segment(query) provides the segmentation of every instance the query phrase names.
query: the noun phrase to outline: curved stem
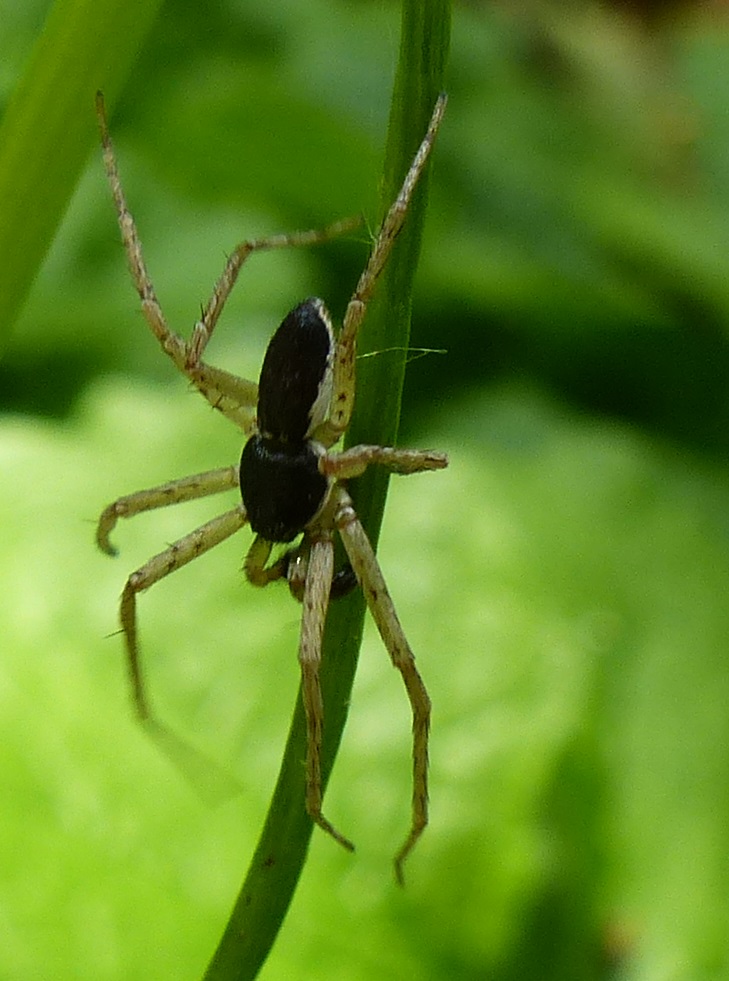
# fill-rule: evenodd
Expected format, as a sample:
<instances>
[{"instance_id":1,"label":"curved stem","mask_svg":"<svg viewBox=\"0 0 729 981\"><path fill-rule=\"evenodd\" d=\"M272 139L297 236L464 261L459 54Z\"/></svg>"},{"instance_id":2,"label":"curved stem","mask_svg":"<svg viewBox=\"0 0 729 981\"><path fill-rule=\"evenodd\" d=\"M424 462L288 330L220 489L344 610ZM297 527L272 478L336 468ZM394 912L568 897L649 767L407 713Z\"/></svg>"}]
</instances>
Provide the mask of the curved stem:
<instances>
[{"instance_id":1,"label":"curved stem","mask_svg":"<svg viewBox=\"0 0 729 981\"><path fill-rule=\"evenodd\" d=\"M267 957L288 908L304 864L313 825L304 808L305 792L306 723L299 695L273 799L254 856L229 921L205 976L206 981L242 981L254 978ZM346 444L364 442L392 446L396 439L410 323L411 294L425 211L426 187L422 180L360 334L360 352L396 348L397 354L359 361L357 401ZM382 215L393 200L427 127L437 96L443 87L450 23L449 0L404 0L400 52L391 110L382 189ZM325 788L344 729L362 634L365 604L360 590L330 606L322 649L321 683L324 705L324 725L322 749L322 783ZM373 547L378 537L387 492L387 474L373 467L351 487L357 510Z\"/></svg>"}]
</instances>

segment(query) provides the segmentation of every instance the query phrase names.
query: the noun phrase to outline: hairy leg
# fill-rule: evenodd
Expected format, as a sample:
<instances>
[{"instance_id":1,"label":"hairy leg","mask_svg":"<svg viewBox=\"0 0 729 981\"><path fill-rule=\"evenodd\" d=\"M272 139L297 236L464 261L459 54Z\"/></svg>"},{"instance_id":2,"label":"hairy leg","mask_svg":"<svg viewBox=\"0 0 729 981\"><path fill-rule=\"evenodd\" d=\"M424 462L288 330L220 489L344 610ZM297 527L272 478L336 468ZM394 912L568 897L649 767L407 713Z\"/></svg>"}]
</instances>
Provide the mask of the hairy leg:
<instances>
[{"instance_id":1,"label":"hairy leg","mask_svg":"<svg viewBox=\"0 0 729 981\"><path fill-rule=\"evenodd\" d=\"M361 475L370 464L382 465L392 472L400 474L408 474L445 468L449 463L446 454L429 450L424 451L367 445L358 445L341 452L323 455L319 462L319 469L324 475L340 479L347 479Z\"/></svg>"},{"instance_id":2,"label":"hairy leg","mask_svg":"<svg viewBox=\"0 0 729 981\"><path fill-rule=\"evenodd\" d=\"M130 677L135 703L139 717L143 720L151 719L151 715L141 673L136 612L136 598L138 593L148 588L175 571L219 544L242 528L247 520L245 509L240 505L234 509L213 519L171 545L130 575L123 589L120 606L120 619L125 641Z\"/></svg>"},{"instance_id":3,"label":"hairy leg","mask_svg":"<svg viewBox=\"0 0 729 981\"><path fill-rule=\"evenodd\" d=\"M355 367L357 335L376 285L390 255L392 248L405 220L414 191L426 165L445 111L446 97L442 94L438 99L426 134L405 177L401 190L387 213L378 234L368 261L346 310L341 331L338 337L333 369L333 391L329 418L317 436L326 446L334 445L349 426L355 396Z\"/></svg>"},{"instance_id":4,"label":"hairy leg","mask_svg":"<svg viewBox=\"0 0 729 981\"><path fill-rule=\"evenodd\" d=\"M302 677L302 695L307 723L306 792L306 810L314 822L348 850L354 850L353 844L338 832L322 813L321 751L323 719L323 707L319 675L322 639L333 575L334 553L331 533L321 533L320 537L314 538L311 543L304 591L299 652L299 659Z\"/></svg>"},{"instance_id":5,"label":"hairy leg","mask_svg":"<svg viewBox=\"0 0 729 981\"><path fill-rule=\"evenodd\" d=\"M340 501L335 520L350 562L362 587L367 604L393 664L401 674L412 710L413 746L412 750L413 770L412 813L410 832L395 858L395 872L398 883L403 883L403 864L427 825L428 819L428 748L431 706L429 696L415 664L415 658L400 623L375 554L346 492L340 490Z\"/></svg>"},{"instance_id":6,"label":"hairy leg","mask_svg":"<svg viewBox=\"0 0 729 981\"><path fill-rule=\"evenodd\" d=\"M104 509L99 519L96 537L98 547L107 554L113 556L117 554L117 549L110 543L110 536L119 518L129 518L144 512L222 492L238 486L238 467L224 467L175 480L119 498Z\"/></svg>"}]
</instances>

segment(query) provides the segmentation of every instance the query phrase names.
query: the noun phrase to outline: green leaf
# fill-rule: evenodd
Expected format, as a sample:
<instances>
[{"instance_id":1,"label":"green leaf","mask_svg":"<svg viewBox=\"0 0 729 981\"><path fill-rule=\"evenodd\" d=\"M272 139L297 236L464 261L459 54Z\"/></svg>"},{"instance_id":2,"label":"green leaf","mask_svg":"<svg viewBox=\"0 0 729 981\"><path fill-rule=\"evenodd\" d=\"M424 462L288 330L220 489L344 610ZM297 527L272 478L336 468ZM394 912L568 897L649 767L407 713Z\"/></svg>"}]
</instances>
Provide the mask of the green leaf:
<instances>
[{"instance_id":1,"label":"green leaf","mask_svg":"<svg viewBox=\"0 0 729 981\"><path fill-rule=\"evenodd\" d=\"M58 0L52 8L25 71L9 103L0 130L0 330L8 332L23 303L61 221L91 147L96 145L94 95L101 88L112 105L161 6L161 0Z\"/></svg>"}]
</instances>

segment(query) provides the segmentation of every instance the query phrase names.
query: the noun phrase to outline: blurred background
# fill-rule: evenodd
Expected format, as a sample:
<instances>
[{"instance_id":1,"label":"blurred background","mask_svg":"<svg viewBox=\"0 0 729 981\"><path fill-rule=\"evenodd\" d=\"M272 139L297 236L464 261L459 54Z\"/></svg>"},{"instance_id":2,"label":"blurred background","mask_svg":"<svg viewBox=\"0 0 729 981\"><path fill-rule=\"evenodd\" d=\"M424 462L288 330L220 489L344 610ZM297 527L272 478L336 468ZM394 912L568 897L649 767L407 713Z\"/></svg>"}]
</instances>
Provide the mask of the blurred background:
<instances>
[{"instance_id":1,"label":"blurred background","mask_svg":"<svg viewBox=\"0 0 729 981\"><path fill-rule=\"evenodd\" d=\"M393 479L380 548L381 563L434 702L431 825L410 861L406 891L393 887L390 862L407 826L410 790L408 705L374 630L368 627L347 730L327 796L328 814L359 847L352 857L318 833L286 923L262 978L618 979L688 981L729 978L729 607L729 11L725 2L525 1L460 3L454 8L448 115L438 142L413 319L412 346L440 351L411 360L400 442L449 452L448 472ZM266 811L296 694L298 611L283 588L256 592L242 581L245 532L158 586L138 604L148 684L159 713L221 766L222 804L204 801L134 723L116 623L116 604L126 575L157 550L232 503L209 501L138 518L115 532L121 555L113 562L93 548L94 520L120 494L238 459L240 440L176 375L145 327L129 278L99 157L93 155L0 364L0 571L4 587L0 607L0 976L8 978L194 978L200 976L227 919ZM316 225L363 211L372 218L400 26L397 4L326 0L273 4L167 2L111 120L124 183L163 309L181 333L191 328L231 247L243 238ZM368 252L364 234L314 250L256 256L243 273L208 354L214 363L255 378L269 334L296 301L316 293L340 316ZM0 107L8 102L48 8L37 0L0 0Z\"/></svg>"}]
</instances>

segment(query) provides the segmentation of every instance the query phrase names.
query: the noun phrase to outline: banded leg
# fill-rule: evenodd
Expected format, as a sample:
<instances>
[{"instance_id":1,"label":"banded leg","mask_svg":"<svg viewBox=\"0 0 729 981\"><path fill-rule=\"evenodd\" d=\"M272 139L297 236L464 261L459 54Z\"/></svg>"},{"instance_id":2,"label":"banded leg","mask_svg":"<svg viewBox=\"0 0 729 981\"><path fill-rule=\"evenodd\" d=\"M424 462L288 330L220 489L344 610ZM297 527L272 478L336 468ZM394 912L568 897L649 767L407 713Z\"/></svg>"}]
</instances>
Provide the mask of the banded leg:
<instances>
[{"instance_id":1,"label":"banded leg","mask_svg":"<svg viewBox=\"0 0 729 981\"><path fill-rule=\"evenodd\" d=\"M117 555L117 549L110 543L110 536L119 518L129 518L144 512L222 492L238 486L238 467L225 467L182 478L119 498L103 510L99 519L96 536L97 546L105 553L112 556Z\"/></svg>"},{"instance_id":2,"label":"banded leg","mask_svg":"<svg viewBox=\"0 0 729 981\"><path fill-rule=\"evenodd\" d=\"M406 474L445 468L449 463L446 454L428 450L424 451L367 445L358 445L341 452L322 456L319 461L319 469L324 475L338 479L347 479L361 475L371 463L381 465L393 473Z\"/></svg>"},{"instance_id":3,"label":"banded leg","mask_svg":"<svg viewBox=\"0 0 729 981\"><path fill-rule=\"evenodd\" d=\"M447 97L442 93L437 101L425 136L406 175L399 194L387 213L378 234L368 261L346 310L342 328L338 338L333 370L333 392L330 417L321 438L326 446L334 445L348 427L354 403L356 343L359 329L378 280L386 264L395 241L403 225L416 186L422 174L431 151L446 108Z\"/></svg>"},{"instance_id":4,"label":"banded leg","mask_svg":"<svg viewBox=\"0 0 729 981\"><path fill-rule=\"evenodd\" d=\"M322 743L323 707L319 675L322 639L333 575L334 553L331 532L322 532L320 536L312 540L304 590L299 652L299 659L302 677L302 696L307 724L306 789L305 801L307 812L315 823L349 851L355 850L353 844L338 832L322 813L321 747Z\"/></svg>"},{"instance_id":5,"label":"banded leg","mask_svg":"<svg viewBox=\"0 0 729 981\"><path fill-rule=\"evenodd\" d=\"M97 91L96 108L103 151L104 165L116 208L118 221L134 286L140 298L143 314L148 324L164 351L180 371L185 374L210 404L247 433L250 429L253 412L257 399L257 385L237 379L228 373L208 366L191 357L191 348L180 335L169 328L156 295L147 267L135 222L127 205L109 132L103 95Z\"/></svg>"},{"instance_id":6,"label":"banded leg","mask_svg":"<svg viewBox=\"0 0 729 981\"><path fill-rule=\"evenodd\" d=\"M252 253L280 248L308 246L323 243L354 229L362 223L361 216L335 222L325 228L274 235L267 237L243 242L238 244L228 259L222 273L215 284L212 295L205 308L201 319L195 324L188 354L188 365L193 366L199 363L205 348L213 332L223 308L234 286L241 268L244 263Z\"/></svg>"},{"instance_id":7,"label":"banded leg","mask_svg":"<svg viewBox=\"0 0 729 981\"><path fill-rule=\"evenodd\" d=\"M142 721L152 718L145 692L140 664L136 611L136 595L224 541L243 527L247 520L245 509L240 505L232 510L213 519L182 538L154 557L129 576L122 593L120 608L120 619L125 641L131 684L137 712Z\"/></svg>"},{"instance_id":8,"label":"banded leg","mask_svg":"<svg viewBox=\"0 0 729 981\"><path fill-rule=\"evenodd\" d=\"M403 863L417 842L428 822L428 747L431 705L429 696L415 664L414 656L400 623L382 573L369 540L353 508L351 500L341 487L338 492L340 501L334 518L350 562L361 585L369 609L393 664L401 674L412 709L413 747L412 751L413 767L412 815L410 831L403 845L395 856L395 873L398 883L403 884Z\"/></svg>"}]
</instances>

